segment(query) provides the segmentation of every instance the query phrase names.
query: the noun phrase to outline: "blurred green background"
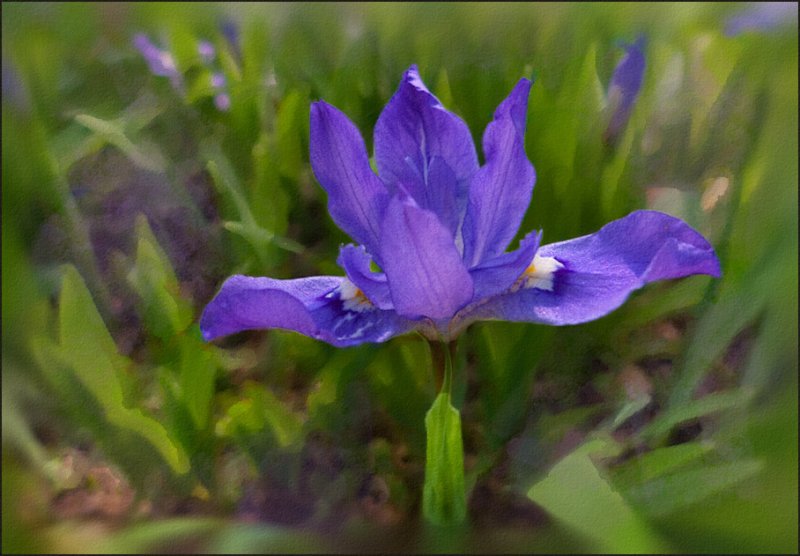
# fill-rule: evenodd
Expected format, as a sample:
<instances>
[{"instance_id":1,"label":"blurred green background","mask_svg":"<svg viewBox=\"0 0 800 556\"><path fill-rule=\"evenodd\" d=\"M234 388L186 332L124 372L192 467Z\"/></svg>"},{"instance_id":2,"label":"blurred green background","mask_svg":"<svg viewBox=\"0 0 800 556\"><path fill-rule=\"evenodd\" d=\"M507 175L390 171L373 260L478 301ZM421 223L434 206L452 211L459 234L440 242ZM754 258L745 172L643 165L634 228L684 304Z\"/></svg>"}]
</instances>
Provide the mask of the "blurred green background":
<instances>
[{"instance_id":1,"label":"blurred green background","mask_svg":"<svg viewBox=\"0 0 800 556\"><path fill-rule=\"evenodd\" d=\"M739 33L725 32L733 17L748 17L749 4L161 4L3 3L2 24L2 547L4 552L500 551L527 552L792 552L797 550L798 56L796 8ZM308 162L308 105L320 97L344 110L360 128L371 151L371 127L411 63L447 107L464 118L478 141L496 106L521 76L534 76L525 146L539 178L521 231L543 228L546 243L589 233L637 208L654 208L683 218L713 242L723 265L722 280L699 276L646 287L620 310L591 324L561 328L496 322L475 324L459 339L455 401L462 413L470 516L462 529L432 530L420 520L425 414L435 395L428 345L416 335L344 350L282 331L243 333L210 345L201 342L196 320L225 277L235 272L284 278L336 273L338 246L349 239L332 223ZM642 34L647 38L645 83L627 127L612 141L604 141L607 85L627 43ZM172 55L181 84L151 73L132 40L138 32ZM214 45L211 61L199 55L200 40ZM221 90L231 100L226 110L214 102Z\"/></svg>"}]
</instances>

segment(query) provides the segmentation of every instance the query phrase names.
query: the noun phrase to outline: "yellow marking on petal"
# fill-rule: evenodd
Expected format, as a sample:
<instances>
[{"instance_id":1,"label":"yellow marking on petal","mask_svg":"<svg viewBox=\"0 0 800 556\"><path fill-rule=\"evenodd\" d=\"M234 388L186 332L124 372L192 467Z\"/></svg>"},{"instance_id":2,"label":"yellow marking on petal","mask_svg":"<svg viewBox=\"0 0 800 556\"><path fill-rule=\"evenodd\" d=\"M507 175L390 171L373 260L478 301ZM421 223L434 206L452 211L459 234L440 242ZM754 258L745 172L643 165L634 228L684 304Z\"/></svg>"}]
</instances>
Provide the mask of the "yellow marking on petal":
<instances>
[{"instance_id":1,"label":"yellow marking on petal","mask_svg":"<svg viewBox=\"0 0 800 556\"><path fill-rule=\"evenodd\" d=\"M511 288L512 291L517 291L522 288L534 288L553 292L555 272L565 266L554 258L536 255Z\"/></svg>"},{"instance_id":2,"label":"yellow marking on petal","mask_svg":"<svg viewBox=\"0 0 800 556\"><path fill-rule=\"evenodd\" d=\"M345 279L340 286L340 298L343 302L343 309L350 311L361 312L376 308L361 289L356 286L349 280Z\"/></svg>"}]
</instances>

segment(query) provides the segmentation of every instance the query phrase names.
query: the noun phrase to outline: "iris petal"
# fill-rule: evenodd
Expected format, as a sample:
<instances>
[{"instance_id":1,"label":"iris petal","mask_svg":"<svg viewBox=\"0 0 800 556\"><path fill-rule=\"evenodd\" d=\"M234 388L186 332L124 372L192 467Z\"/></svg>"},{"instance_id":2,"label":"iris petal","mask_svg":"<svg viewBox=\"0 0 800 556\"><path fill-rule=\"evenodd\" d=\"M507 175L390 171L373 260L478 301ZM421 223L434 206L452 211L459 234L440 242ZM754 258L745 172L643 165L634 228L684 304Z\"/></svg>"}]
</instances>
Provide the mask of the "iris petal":
<instances>
[{"instance_id":1,"label":"iris petal","mask_svg":"<svg viewBox=\"0 0 800 556\"><path fill-rule=\"evenodd\" d=\"M209 340L245 330L276 328L292 330L313 338L341 347L356 345L367 342L383 342L394 336L405 333L413 327L413 323L401 318L393 311L384 311L376 308L360 311L346 310L338 289L345 279L341 277L322 276L289 280L278 280L237 275L230 278L224 283L220 291L204 310L200 324L204 339Z\"/></svg>"},{"instance_id":2,"label":"iris petal","mask_svg":"<svg viewBox=\"0 0 800 556\"><path fill-rule=\"evenodd\" d=\"M470 270L475 286L474 300L479 300L502 293L512 287L530 264L535 255L541 239L541 232L531 232L521 240L519 248L515 252L505 253Z\"/></svg>"},{"instance_id":3,"label":"iris petal","mask_svg":"<svg viewBox=\"0 0 800 556\"><path fill-rule=\"evenodd\" d=\"M359 243L364 244L373 255L379 254L378 243L381 217L389 198L386 188L370 167L364 142L357 128L341 111L321 100L311 105L310 160L316 177L328 194L328 210L337 225Z\"/></svg>"},{"instance_id":4,"label":"iris petal","mask_svg":"<svg viewBox=\"0 0 800 556\"><path fill-rule=\"evenodd\" d=\"M614 70L608 92L608 97L612 112L605 134L607 141L619 135L629 118L642 86L646 63L644 52L645 40L641 35L634 43L625 46L626 53Z\"/></svg>"},{"instance_id":5,"label":"iris petal","mask_svg":"<svg viewBox=\"0 0 800 556\"><path fill-rule=\"evenodd\" d=\"M697 274L720 275L719 262L712 247L701 235L679 219L654 211L637 211L625 217L610 223L594 234L540 247L537 256L554 258L564 266L555 272L552 291L536 288L526 288L500 295L472 311L464 320L493 319L544 323L554 325L577 324L602 317L620 306L631 292L652 281L676 278Z\"/></svg>"},{"instance_id":6,"label":"iris petal","mask_svg":"<svg viewBox=\"0 0 800 556\"><path fill-rule=\"evenodd\" d=\"M478 169L477 155L470 131L463 120L445 109L438 99L426 88L419 75L416 65L412 65L405 73L398 89L380 115L374 130L375 157L381 178L389 186L402 185L403 189L413 197L419 206L434 211L444 223L459 219L460 211L464 208L469 180ZM440 165L447 167L455 180L455 191L426 193L430 189L440 188L443 183L434 175L433 161L438 158ZM428 203L429 199L440 198L445 195L452 196L453 203L443 204Z\"/></svg>"},{"instance_id":7,"label":"iris petal","mask_svg":"<svg viewBox=\"0 0 800 556\"><path fill-rule=\"evenodd\" d=\"M363 291L367 298L380 309L392 309L391 293L385 273L372 272L371 267L372 259L363 246L346 245L340 248L340 253L337 263L344 269L349 280L358 288Z\"/></svg>"},{"instance_id":8,"label":"iris petal","mask_svg":"<svg viewBox=\"0 0 800 556\"><path fill-rule=\"evenodd\" d=\"M483 146L487 162L473 177L469 190L469 199L463 226L464 260L469 268L474 268L484 261L503 253L517 231L529 204L535 180L535 171L525 152L524 145L524 136L527 105L531 82L526 79L521 79L506 99L500 104L495 112L494 119L486 128L483 139Z\"/></svg>"},{"instance_id":9,"label":"iris petal","mask_svg":"<svg viewBox=\"0 0 800 556\"><path fill-rule=\"evenodd\" d=\"M386 209L382 236L383 266L389 282L394 306L399 314L411 318L428 317L435 320L450 318L459 309L471 300L473 293L472 279L464 266L451 234L432 212L421 208L409 197L394 197Z\"/></svg>"}]
</instances>

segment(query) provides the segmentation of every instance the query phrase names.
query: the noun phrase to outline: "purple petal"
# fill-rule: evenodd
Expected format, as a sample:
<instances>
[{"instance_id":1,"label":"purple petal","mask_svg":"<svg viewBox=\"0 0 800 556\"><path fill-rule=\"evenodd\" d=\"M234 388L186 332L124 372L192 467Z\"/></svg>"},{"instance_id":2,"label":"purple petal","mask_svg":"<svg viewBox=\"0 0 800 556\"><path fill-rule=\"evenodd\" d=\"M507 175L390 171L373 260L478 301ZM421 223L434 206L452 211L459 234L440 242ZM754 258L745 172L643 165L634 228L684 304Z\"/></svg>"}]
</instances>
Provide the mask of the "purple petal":
<instances>
[{"instance_id":1,"label":"purple petal","mask_svg":"<svg viewBox=\"0 0 800 556\"><path fill-rule=\"evenodd\" d=\"M457 116L446 110L440 102L426 87L419 75L416 65L412 65L405 73L398 89L380 115L374 131L375 157L381 179L390 186L402 184L406 191L412 195L419 206L433 211L445 222L459 219L459 209L463 209L469 180L479 167L474 144L466 123ZM445 206L429 203L430 199L446 195L436 191L444 185L439 182L433 164L435 158L454 176L456 191L447 195L453 195L458 202ZM452 185L447 181L444 186Z\"/></svg>"},{"instance_id":2,"label":"purple petal","mask_svg":"<svg viewBox=\"0 0 800 556\"><path fill-rule=\"evenodd\" d=\"M346 245L341 248L337 262L345 271L349 280L366 295L368 299L380 309L393 309L388 282L385 274L373 272L370 267L372 259L363 246Z\"/></svg>"},{"instance_id":3,"label":"purple petal","mask_svg":"<svg viewBox=\"0 0 800 556\"><path fill-rule=\"evenodd\" d=\"M215 57L216 53L215 49L212 43L206 40L201 40L198 44L198 52L203 61L207 63L212 61Z\"/></svg>"},{"instance_id":4,"label":"purple petal","mask_svg":"<svg viewBox=\"0 0 800 556\"><path fill-rule=\"evenodd\" d=\"M499 294L509 289L517 280L531 263L535 255L541 239L541 232L530 232L520 242L520 246L516 251L503 254L469 271L475 284L474 300L479 300Z\"/></svg>"},{"instance_id":5,"label":"purple petal","mask_svg":"<svg viewBox=\"0 0 800 556\"><path fill-rule=\"evenodd\" d=\"M369 342L382 342L411 329L413 325L392 311L383 311L369 305L348 309L341 288L347 279L341 277L323 276L289 280L278 280L237 275L230 278L224 283L220 291L205 309L199 324L206 341L245 330L277 328L291 330L342 347Z\"/></svg>"},{"instance_id":6,"label":"purple petal","mask_svg":"<svg viewBox=\"0 0 800 556\"><path fill-rule=\"evenodd\" d=\"M139 33L133 39L134 45L140 52L154 75L171 77L178 73L172 56L168 51L160 49L153 44L146 35Z\"/></svg>"},{"instance_id":7,"label":"purple petal","mask_svg":"<svg viewBox=\"0 0 800 556\"><path fill-rule=\"evenodd\" d=\"M220 111L224 112L229 110L231 105L231 101L230 96L226 93L219 93L214 98L214 103L216 108Z\"/></svg>"},{"instance_id":8,"label":"purple petal","mask_svg":"<svg viewBox=\"0 0 800 556\"><path fill-rule=\"evenodd\" d=\"M789 27L794 22L796 26L798 11L798 2L751 2L746 8L738 12L727 20L725 31L726 36L735 36L748 31L770 31L781 26Z\"/></svg>"},{"instance_id":9,"label":"purple petal","mask_svg":"<svg viewBox=\"0 0 800 556\"><path fill-rule=\"evenodd\" d=\"M462 207L459 207L459 181L451 168L441 157L433 156L430 161L428 176L430 185L426 189L423 197L424 205L419 203L421 207L426 208L436 214L441 222L451 233L451 237L455 237L459 224Z\"/></svg>"},{"instance_id":10,"label":"purple petal","mask_svg":"<svg viewBox=\"0 0 800 556\"><path fill-rule=\"evenodd\" d=\"M226 80L225 75L220 72L214 72L211 77L211 84L212 88L219 89L223 88L226 84Z\"/></svg>"},{"instance_id":11,"label":"purple petal","mask_svg":"<svg viewBox=\"0 0 800 556\"><path fill-rule=\"evenodd\" d=\"M227 41L237 59L241 61L240 37L239 26L233 19L224 19L219 25L219 29Z\"/></svg>"},{"instance_id":12,"label":"purple petal","mask_svg":"<svg viewBox=\"0 0 800 556\"><path fill-rule=\"evenodd\" d=\"M486 128L483 140L486 163L473 177L469 190L469 200L462 230L464 243L464 260L469 268L477 267L481 262L502 254L516 233L529 204L535 180L535 172L525 153L524 138L527 105L531 82L526 79L521 79L506 99L500 104L495 112L494 119Z\"/></svg>"},{"instance_id":13,"label":"purple petal","mask_svg":"<svg viewBox=\"0 0 800 556\"><path fill-rule=\"evenodd\" d=\"M328 194L328 210L337 225L359 243L364 244L374 256L378 256L380 220L389 198L385 187L370 167L364 142L357 128L341 111L322 101L311 104L310 155L312 167L319 182Z\"/></svg>"},{"instance_id":14,"label":"purple petal","mask_svg":"<svg viewBox=\"0 0 800 556\"><path fill-rule=\"evenodd\" d=\"M613 111L605 135L607 140L616 137L624 127L629 118L641 88L646 64L644 53L644 37L640 36L635 43L625 46L626 53L614 70L608 92L608 99Z\"/></svg>"},{"instance_id":15,"label":"purple petal","mask_svg":"<svg viewBox=\"0 0 800 556\"><path fill-rule=\"evenodd\" d=\"M602 317L620 306L631 292L655 280L678 278L695 274L705 274L720 277L720 266L713 248L701 235L679 219L654 211L637 211L623 218L610 223L596 233L571 240L539 247L537 257L554 258L562 268L554 271L551 290L535 287L522 288L500 296L477 308L463 319L467 321L496 318L513 321L539 322L554 325L577 324Z\"/></svg>"},{"instance_id":16,"label":"purple petal","mask_svg":"<svg viewBox=\"0 0 800 556\"><path fill-rule=\"evenodd\" d=\"M387 207L382 232L383 267L388 279L394 305L399 314L410 318L427 317L435 320L450 318L457 310L470 301L473 295L473 282L453 241L451 233L439 220L434 213L419 207L408 197L394 197Z\"/></svg>"}]
</instances>

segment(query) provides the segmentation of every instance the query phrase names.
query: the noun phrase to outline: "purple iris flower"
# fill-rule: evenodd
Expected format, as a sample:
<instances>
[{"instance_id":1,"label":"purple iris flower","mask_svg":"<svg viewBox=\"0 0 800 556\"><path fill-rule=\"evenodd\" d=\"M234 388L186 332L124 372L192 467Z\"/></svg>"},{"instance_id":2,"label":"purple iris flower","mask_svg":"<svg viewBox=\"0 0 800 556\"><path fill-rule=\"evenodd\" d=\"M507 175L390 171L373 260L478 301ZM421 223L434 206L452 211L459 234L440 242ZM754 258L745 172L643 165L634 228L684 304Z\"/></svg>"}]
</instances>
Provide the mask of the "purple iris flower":
<instances>
[{"instance_id":1,"label":"purple iris flower","mask_svg":"<svg viewBox=\"0 0 800 556\"><path fill-rule=\"evenodd\" d=\"M198 52L202 60L206 63L210 63L214 58L216 53L214 47L212 43L206 40L201 40L198 44Z\"/></svg>"},{"instance_id":2,"label":"purple iris flower","mask_svg":"<svg viewBox=\"0 0 800 556\"><path fill-rule=\"evenodd\" d=\"M610 84L607 97L612 111L608 126L605 133L606 140L612 140L619 135L629 118L641 88L646 64L644 53L645 40L644 36L640 36L634 43L623 45L626 53L615 68Z\"/></svg>"},{"instance_id":3,"label":"purple iris flower","mask_svg":"<svg viewBox=\"0 0 800 556\"><path fill-rule=\"evenodd\" d=\"M530 81L522 78L497 109L482 138L486 163L480 167L471 135L463 120L446 110L420 79L416 66L411 66L376 123L374 139L378 175L371 169L365 144L357 128L342 112L321 100L311 106L310 159L316 177L328 195L328 208L333 220L359 244L341 246L338 262L347 276L321 276L287 280L236 275L228 279L203 313L200 325L206 341L248 329L283 328L342 347L385 340L416 329L431 339L451 340L477 319L495 319L565 325L598 319L621 305L631 292L650 282L696 274L721 275L714 249L701 235L679 219L655 211L638 211L604 226L598 233L540 247L541 232L528 233L515 251L506 252L528 208L536 174L524 151L524 137Z\"/></svg>"},{"instance_id":4,"label":"purple iris flower","mask_svg":"<svg viewBox=\"0 0 800 556\"><path fill-rule=\"evenodd\" d=\"M226 83L225 75L219 72L214 72L211 77L211 86L216 89L220 89L224 87Z\"/></svg>"},{"instance_id":5,"label":"purple iris flower","mask_svg":"<svg viewBox=\"0 0 800 556\"><path fill-rule=\"evenodd\" d=\"M729 36L735 36L748 31L770 31L781 26L789 26L797 21L798 13L798 2L752 2L745 8L729 18L726 23L725 34Z\"/></svg>"},{"instance_id":6,"label":"purple iris flower","mask_svg":"<svg viewBox=\"0 0 800 556\"><path fill-rule=\"evenodd\" d=\"M156 76L169 77L172 84L176 90L181 91L183 86L182 77L176 66L174 59L171 53L161 49L151 42L149 38L143 33L139 33L134 36L133 43L135 47L139 50L148 65L151 72Z\"/></svg>"},{"instance_id":7,"label":"purple iris flower","mask_svg":"<svg viewBox=\"0 0 800 556\"><path fill-rule=\"evenodd\" d=\"M226 93L223 92L216 95L215 96L213 101L216 108L220 111L224 112L229 110L231 105L231 101L230 96Z\"/></svg>"}]
</instances>

